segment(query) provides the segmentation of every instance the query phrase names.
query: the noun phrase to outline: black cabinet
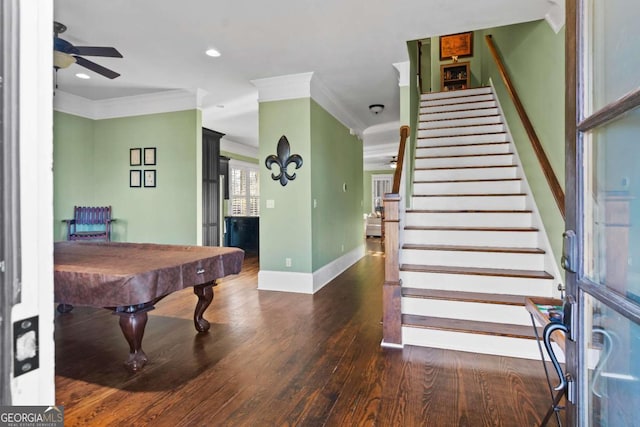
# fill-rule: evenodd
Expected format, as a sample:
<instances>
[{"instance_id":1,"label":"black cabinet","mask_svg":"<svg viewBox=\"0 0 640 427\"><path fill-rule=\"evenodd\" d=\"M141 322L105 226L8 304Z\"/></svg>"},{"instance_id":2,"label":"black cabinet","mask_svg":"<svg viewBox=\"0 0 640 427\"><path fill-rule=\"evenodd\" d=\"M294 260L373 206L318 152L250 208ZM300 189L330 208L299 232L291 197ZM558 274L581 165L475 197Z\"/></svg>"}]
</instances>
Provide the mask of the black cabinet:
<instances>
[{"instance_id":1,"label":"black cabinet","mask_svg":"<svg viewBox=\"0 0 640 427\"><path fill-rule=\"evenodd\" d=\"M234 216L232 217L225 217L225 240L224 245L230 247L238 247L250 253L257 253L259 250L259 217L248 217Z\"/></svg>"}]
</instances>

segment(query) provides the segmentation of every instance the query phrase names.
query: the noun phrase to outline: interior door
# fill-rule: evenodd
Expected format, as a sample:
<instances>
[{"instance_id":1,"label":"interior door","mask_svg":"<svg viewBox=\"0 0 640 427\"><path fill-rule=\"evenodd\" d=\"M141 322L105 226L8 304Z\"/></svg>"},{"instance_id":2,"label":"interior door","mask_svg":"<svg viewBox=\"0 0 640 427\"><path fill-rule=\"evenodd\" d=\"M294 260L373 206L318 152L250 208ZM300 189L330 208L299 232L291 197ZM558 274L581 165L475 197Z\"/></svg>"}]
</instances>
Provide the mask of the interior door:
<instances>
[{"instance_id":1,"label":"interior door","mask_svg":"<svg viewBox=\"0 0 640 427\"><path fill-rule=\"evenodd\" d=\"M563 262L566 269L568 298L576 303L567 349L567 371L574 379L569 391L568 424L583 426L640 426L640 128L640 2L633 0L567 0L567 170L567 229Z\"/></svg>"},{"instance_id":2,"label":"interior door","mask_svg":"<svg viewBox=\"0 0 640 427\"><path fill-rule=\"evenodd\" d=\"M221 244L220 239L220 182L220 166L219 161L220 143L220 139L224 134L203 128L202 139L202 155L203 159L202 178L202 202L203 206L202 217L203 221L202 226L202 244L205 246L217 246Z\"/></svg>"}]
</instances>

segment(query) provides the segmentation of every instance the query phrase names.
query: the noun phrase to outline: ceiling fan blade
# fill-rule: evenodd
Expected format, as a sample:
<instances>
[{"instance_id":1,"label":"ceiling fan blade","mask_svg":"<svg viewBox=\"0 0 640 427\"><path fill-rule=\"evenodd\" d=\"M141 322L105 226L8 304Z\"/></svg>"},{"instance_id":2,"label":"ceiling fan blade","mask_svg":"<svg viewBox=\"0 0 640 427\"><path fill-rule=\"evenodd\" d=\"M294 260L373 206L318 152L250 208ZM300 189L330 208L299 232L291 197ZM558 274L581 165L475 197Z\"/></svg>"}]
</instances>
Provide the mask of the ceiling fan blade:
<instances>
[{"instance_id":1,"label":"ceiling fan blade","mask_svg":"<svg viewBox=\"0 0 640 427\"><path fill-rule=\"evenodd\" d=\"M92 56L110 57L114 57L123 58L122 54L116 49L112 47L83 46L74 46L76 52L73 52L79 55Z\"/></svg>"},{"instance_id":2,"label":"ceiling fan blade","mask_svg":"<svg viewBox=\"0 0 640 427\"><path fill-rule=\"evenodd\" d=\"M79 56L74 56L77 64L95 72L104 76L108 78L113 79L121 75L113 71L100 65Z\"/></svg>"}]
</instances>

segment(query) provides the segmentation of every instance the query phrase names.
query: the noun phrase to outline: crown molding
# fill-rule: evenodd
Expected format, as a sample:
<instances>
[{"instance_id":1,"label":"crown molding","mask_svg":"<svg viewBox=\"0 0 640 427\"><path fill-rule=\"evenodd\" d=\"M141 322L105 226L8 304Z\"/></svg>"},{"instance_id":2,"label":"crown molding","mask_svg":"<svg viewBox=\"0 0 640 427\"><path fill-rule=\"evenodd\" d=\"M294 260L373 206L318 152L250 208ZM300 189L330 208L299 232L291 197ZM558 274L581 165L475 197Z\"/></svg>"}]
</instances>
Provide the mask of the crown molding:
<instances>
[{"instance_id":1,"label":"crown molding","mask_svg":"<svg viewBox=\"0 0 640 427\"><path fill-rule=\"evenodd\" d=\"M202 100L206 94L205 90L198 89L194 91L180 90L173 90L141 95L98 100L91 100L58 90L54 97L54 110L76 115L96 120L180 111L200 108Z\"/></svg>"},{"instance_id":2,"label":"crown molding","mask_svg":"<svg viewBox=\"0 0 640 427\"><path fill-rule=\"evenodd\" d=\"M264 102L304 98L310 98L315 101L346 127L349 128L351 133L355 135L361 135L365 125L359 120L352 116L331 90L323 84L313 72L308 72L261 79L251 80L252 84L258 88L258 102Z\"/></svg>"},{"instance_id":3,"label":"crown molding","mask_svg":"<svg viewBox=\"0 0 640 427\"><path fill-rule=\"evenodd\" d=\"M314 72L301 73L253 80L249 81L258 88L258 102L264 102L284 100L311 97L311 80Z\"/></svg>"},{"instance_id":4,"label":"crown molding","mask_svg":"<svg viewBox=\"0 0 640 427\"><path fill-rule=\"evenodd\" d=\"M222 137L220 141L220 150L223 151L257 159L259 158L259 148L236 142L225 137Z\"/></svg>"},{"instance_id":5,"label":"crown molding","mask_svg":"<svg viewBox=\"0 0 640 427\"><path fill-rule=\"evenodd\" d=\"M328 112L345 126L350 129L351 134L361 136L366 125L359 120L352 116L331 90L327 87L315 76L311 81L311 98L313 99Z\"/></svg>"},{"instance_id":6,"label":"crown molding","mask_svg":"<svg viewBox=\"0 0 640 427\"><path fill-rule=\"evenodd\" d=\"M393 63L393 67L398 71L398 86L402 87L405 86L409 86L410 82L410 62L406 60L405 62Z\"/></svg>"}]
</instances>

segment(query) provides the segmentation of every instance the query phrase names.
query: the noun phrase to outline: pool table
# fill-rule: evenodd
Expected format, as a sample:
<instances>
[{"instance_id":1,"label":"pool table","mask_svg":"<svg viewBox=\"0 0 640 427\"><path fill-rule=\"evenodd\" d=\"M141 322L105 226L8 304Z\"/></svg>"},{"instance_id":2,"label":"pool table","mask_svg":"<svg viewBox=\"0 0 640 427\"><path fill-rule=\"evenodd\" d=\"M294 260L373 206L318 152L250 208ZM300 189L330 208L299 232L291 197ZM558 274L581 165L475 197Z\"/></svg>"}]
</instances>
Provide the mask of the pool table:
<instances>
[{"instance_id":1,"label":"pool table","mask_svg":"<svg viewBox=\"0 0 640 427\"><path fill-rule=\"evenodd\" d=\"M60 312L67 312L75 305L108 308L119 316L119 324L131 350L124 364L133 372L141 370L148 360L141 346L147 319L147 312L153 309L157 302L171 293L191 286L198 298L194 314L194 322L197 332L207 332L210 324L202 315L213 300L213 290L217 279L240 272L245 252L236 248L109 242L68 241L54 243L54 299Z\"/></svg>"}]
</instances>

